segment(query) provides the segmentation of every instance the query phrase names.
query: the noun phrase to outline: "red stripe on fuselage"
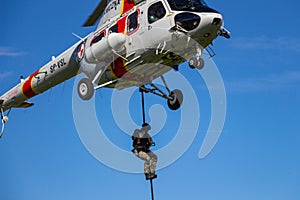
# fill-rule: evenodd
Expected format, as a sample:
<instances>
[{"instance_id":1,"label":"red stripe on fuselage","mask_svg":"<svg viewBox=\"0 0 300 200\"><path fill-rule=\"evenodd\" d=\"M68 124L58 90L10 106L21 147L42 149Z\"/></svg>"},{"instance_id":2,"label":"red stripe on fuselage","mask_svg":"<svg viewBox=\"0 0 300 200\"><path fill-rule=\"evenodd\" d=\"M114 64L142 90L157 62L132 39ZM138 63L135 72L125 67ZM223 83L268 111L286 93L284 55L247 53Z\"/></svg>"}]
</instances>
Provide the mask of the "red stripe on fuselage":
<instances>
[{"instance_id":1,"label":"red stripe on fuselage","mask_svg":"<svg viewBox=\"0 0 300 200\"><path fill-rule=\"evenodd\" d=\"M118 33L124 33L126 25L126 18L128 17L124 17L117 22L118 24Z\"/></svg>"},{"instance_id":2,"label":"red stripe on fuselage","mask_svg":"<svg viewBox=\"0 0 300 200\"><path fill-rule=\"evenodd\" d=\"M123 3L123 9L121 15L125 13L131 9L135 6L134 0L124 0Z\"/></svg>"},{"instance_id":3,"label":"red stripe on fuselage","mask_svg":"<svg viewBox=\"0 0 300 200\"><path fill-rule=\"evenodd\" d=\"M125 67L125 63L123 59L119 57L111 64L112 71L114 75L118 78L121 78L127 71L128 73L128 69Z\"/></svg>"},{"instance_id":4,"label":"red stripe on fuselage","mask_svg":"<svg viewBox=\"0 0 300 200\"><path fill-rule=\"evenodd\" d=\"M33 74L29 76L27 80L23 83L22 87L22 91L25 97L30 98L38 94L36 93L35 93L32 87L32 81L35 75L36 76L39 72L39 70L37 70L37 71L33 73Z\"/></svg>"}]
</instances>

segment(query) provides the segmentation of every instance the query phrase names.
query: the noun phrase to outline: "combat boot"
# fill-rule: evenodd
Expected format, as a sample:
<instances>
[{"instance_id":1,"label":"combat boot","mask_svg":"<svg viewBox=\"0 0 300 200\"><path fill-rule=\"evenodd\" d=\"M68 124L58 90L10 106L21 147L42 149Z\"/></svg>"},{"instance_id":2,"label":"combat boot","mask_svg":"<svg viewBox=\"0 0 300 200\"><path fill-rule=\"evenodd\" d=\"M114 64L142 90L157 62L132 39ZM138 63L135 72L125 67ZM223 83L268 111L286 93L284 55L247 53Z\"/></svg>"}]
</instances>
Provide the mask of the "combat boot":
<instances>
[{"instance_id":1,"label":"combat boot","mask_svg":"<svg viewBox=\"0 0 300 200\"><path fill-rule=\"evenodd\" d=\"M157 174L153 173L150 173L150 179L156 179L157 178Z\"/></svg>"},{"instance_id":2,"label":"combat boot","mask_svg":"<svg viewBox=\"0 0 300 200\"><path fill-rule=\"evenodd\" d=\"M146 180L152 179L151 178L151 174L149 173L145 173L145 176Z\"/></svg>"}]
</instances>

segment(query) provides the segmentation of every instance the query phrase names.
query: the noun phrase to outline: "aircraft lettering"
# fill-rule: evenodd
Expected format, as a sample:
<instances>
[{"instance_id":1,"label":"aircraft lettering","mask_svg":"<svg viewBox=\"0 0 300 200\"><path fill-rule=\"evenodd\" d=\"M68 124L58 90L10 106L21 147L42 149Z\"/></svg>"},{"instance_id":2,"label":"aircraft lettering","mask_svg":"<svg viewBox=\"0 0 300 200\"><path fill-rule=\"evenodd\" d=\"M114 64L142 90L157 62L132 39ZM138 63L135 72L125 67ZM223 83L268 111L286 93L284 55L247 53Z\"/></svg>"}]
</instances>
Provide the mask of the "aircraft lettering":
<instances>
[{"instance_id":1,"label":"aircraft lettering","mask_svg":"<svg viewBox=\"0 0 300 200\"><path fill-rule=\"evenodd\" d=\"M64 58L61 59L55 63L50 66L50 71L51 73L55 72L56 68L60 68L66 65L68 63L66 63Z\"/></svg>"},{"instance_id":2,"label":"aircraft lettering","mask_svg":"<svg viewBox=\"0 0 300 200\"><path fill-rule=\"evenodd\" d=\"M18 93L18 88L14 88L13 90L8 93L6 97L8 98L6 99L8 99L14 96Z\"/></svg>"},{"instance_id":3,"label":"aircraft lettering","mask_svg":"<svg viewBox=\"0 0 300 200\"><path fill-rule=\"evenodd\" d=\"M115 9L116 10L118 5L122 4L121 3L121 0L116 0L112 2L111 3L106 9L104 13L106 13L113 9Z\"/></svg>"}]
</instances>

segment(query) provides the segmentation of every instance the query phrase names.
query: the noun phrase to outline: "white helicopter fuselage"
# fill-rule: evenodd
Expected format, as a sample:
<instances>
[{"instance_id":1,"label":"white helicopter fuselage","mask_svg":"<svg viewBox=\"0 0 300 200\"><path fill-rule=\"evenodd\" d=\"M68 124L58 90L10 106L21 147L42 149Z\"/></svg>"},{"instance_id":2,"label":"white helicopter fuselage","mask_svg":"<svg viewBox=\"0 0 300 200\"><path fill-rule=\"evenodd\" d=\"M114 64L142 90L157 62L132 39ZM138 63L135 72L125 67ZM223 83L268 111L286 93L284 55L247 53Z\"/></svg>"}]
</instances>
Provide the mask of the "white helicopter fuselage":
<instances>
[{"instance_id":1,"label":"white helicopter fuselage","mask_svg":"<svg viewBox=\"0 0 300 200\"><path fill-rule=\"evenodd\" d=\"M210 44L218 35L223 23L222 15L214 10L207 7L201 9L185 7L181 10L177 7L176 0L147 0L133 3L133 1L111 0L106 7L100 22L96 30L75 44L57 57L52 57L51 61L23 80L17 85L0 97L0 105L2 113L7 110L13 107L28 107L34 104L25 101L36 95L42 93L50 88L75 76L79 73L84 73L96 88L107 87L114 87L118 89L122 89L133 86L140 86L150 82L196 54L201 54L202 50ZM159 67L158 64L161 64L169 67Z\"/></svg>"},{"instance_id":2,"label":"white helicopter fuselage","mask_svg":"<svg viewBox=\"0 0 300 200\"><path fill-rule=\"evenodd\" d=\"M111 87L121 89L132 86L138 86L144 83L143 78L151 77L149 81L156 78L170 70L175 66L192 57L197 53L196 45L201 51L210 44L217 37L223 22L222 15L211 9L207 12L196 12L172 10L167 0L159 1L144 1L122 14L117 14L122 12L117 0L110 2L107 7L111 10L103 17L96 31L88 37L85 44L90 46L86 47L85 58L81 64L81 68L90 79L100 86ZM151 21L151 7L155 10L162 8L160 17ZM170 66L161 70L153 68L148 64L158 63ZM104 68L109 65L99 78L95 77L100 68ZM114 84L114 80L122 78L122 84ZM90 64L98 64L98 67L91 67ZM177 56L184 54L184 58ZM116 32L120 35L112 35ZM98 40L101 38L100 42L93 42ZM109 45L114 42L116 45ZM130 22L133 18L134 23Z\"/></svg>"}]
</instances>

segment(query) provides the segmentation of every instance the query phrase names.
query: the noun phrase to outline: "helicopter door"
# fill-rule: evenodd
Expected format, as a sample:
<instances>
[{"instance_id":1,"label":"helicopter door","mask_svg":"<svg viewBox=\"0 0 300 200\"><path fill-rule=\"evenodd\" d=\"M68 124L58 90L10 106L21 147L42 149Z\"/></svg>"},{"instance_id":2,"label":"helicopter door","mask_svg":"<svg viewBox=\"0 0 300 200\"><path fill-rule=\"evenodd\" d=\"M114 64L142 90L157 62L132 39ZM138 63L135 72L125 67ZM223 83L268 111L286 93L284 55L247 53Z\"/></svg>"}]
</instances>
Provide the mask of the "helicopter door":
<instances>
[{"instance_id":1,"label":"helicopter door","mask_svg":"<svg viewBox=\"0 0 300 200\"><path fill-rule=\"evenodd\" d=\"M126 35L127 33L128 38L128 42L129 46L127 48L128 51L135 51L135 50L143 47L142 38L140 37L142 37L140 33L141 22L140 13L141 13L140 9L138 9L132 13L128 15L127 20Z\"/></svg>"},{"instance_id":2,"label":"helicopter door","mask_svg":"<svg viewBox=\"0 0 300 200\"><path fill-rule=\"evenodd\" d=\"M168 31L170 28L170 18L168 17L166 17L167 12L165 7L163 3L160 1L158 1L149 6L147 14L148 30L149 37L151 38L153 44L157 44L157 38L160 38L164 36L168 33Z\"/></svg>"},{"instance_id":3,"label":"helicopter door","mask_svg":"<svg viewBox=\"0 0 300 200\"><path fill-rule=\"evenodd\" d=\"M140 10L138 9L127 17L127 28L126 32L128 36L132 35L133 34L137 31L138 31L138 30L140 26L139 18L140 12Z\"/></svg>"}]
</instances>

